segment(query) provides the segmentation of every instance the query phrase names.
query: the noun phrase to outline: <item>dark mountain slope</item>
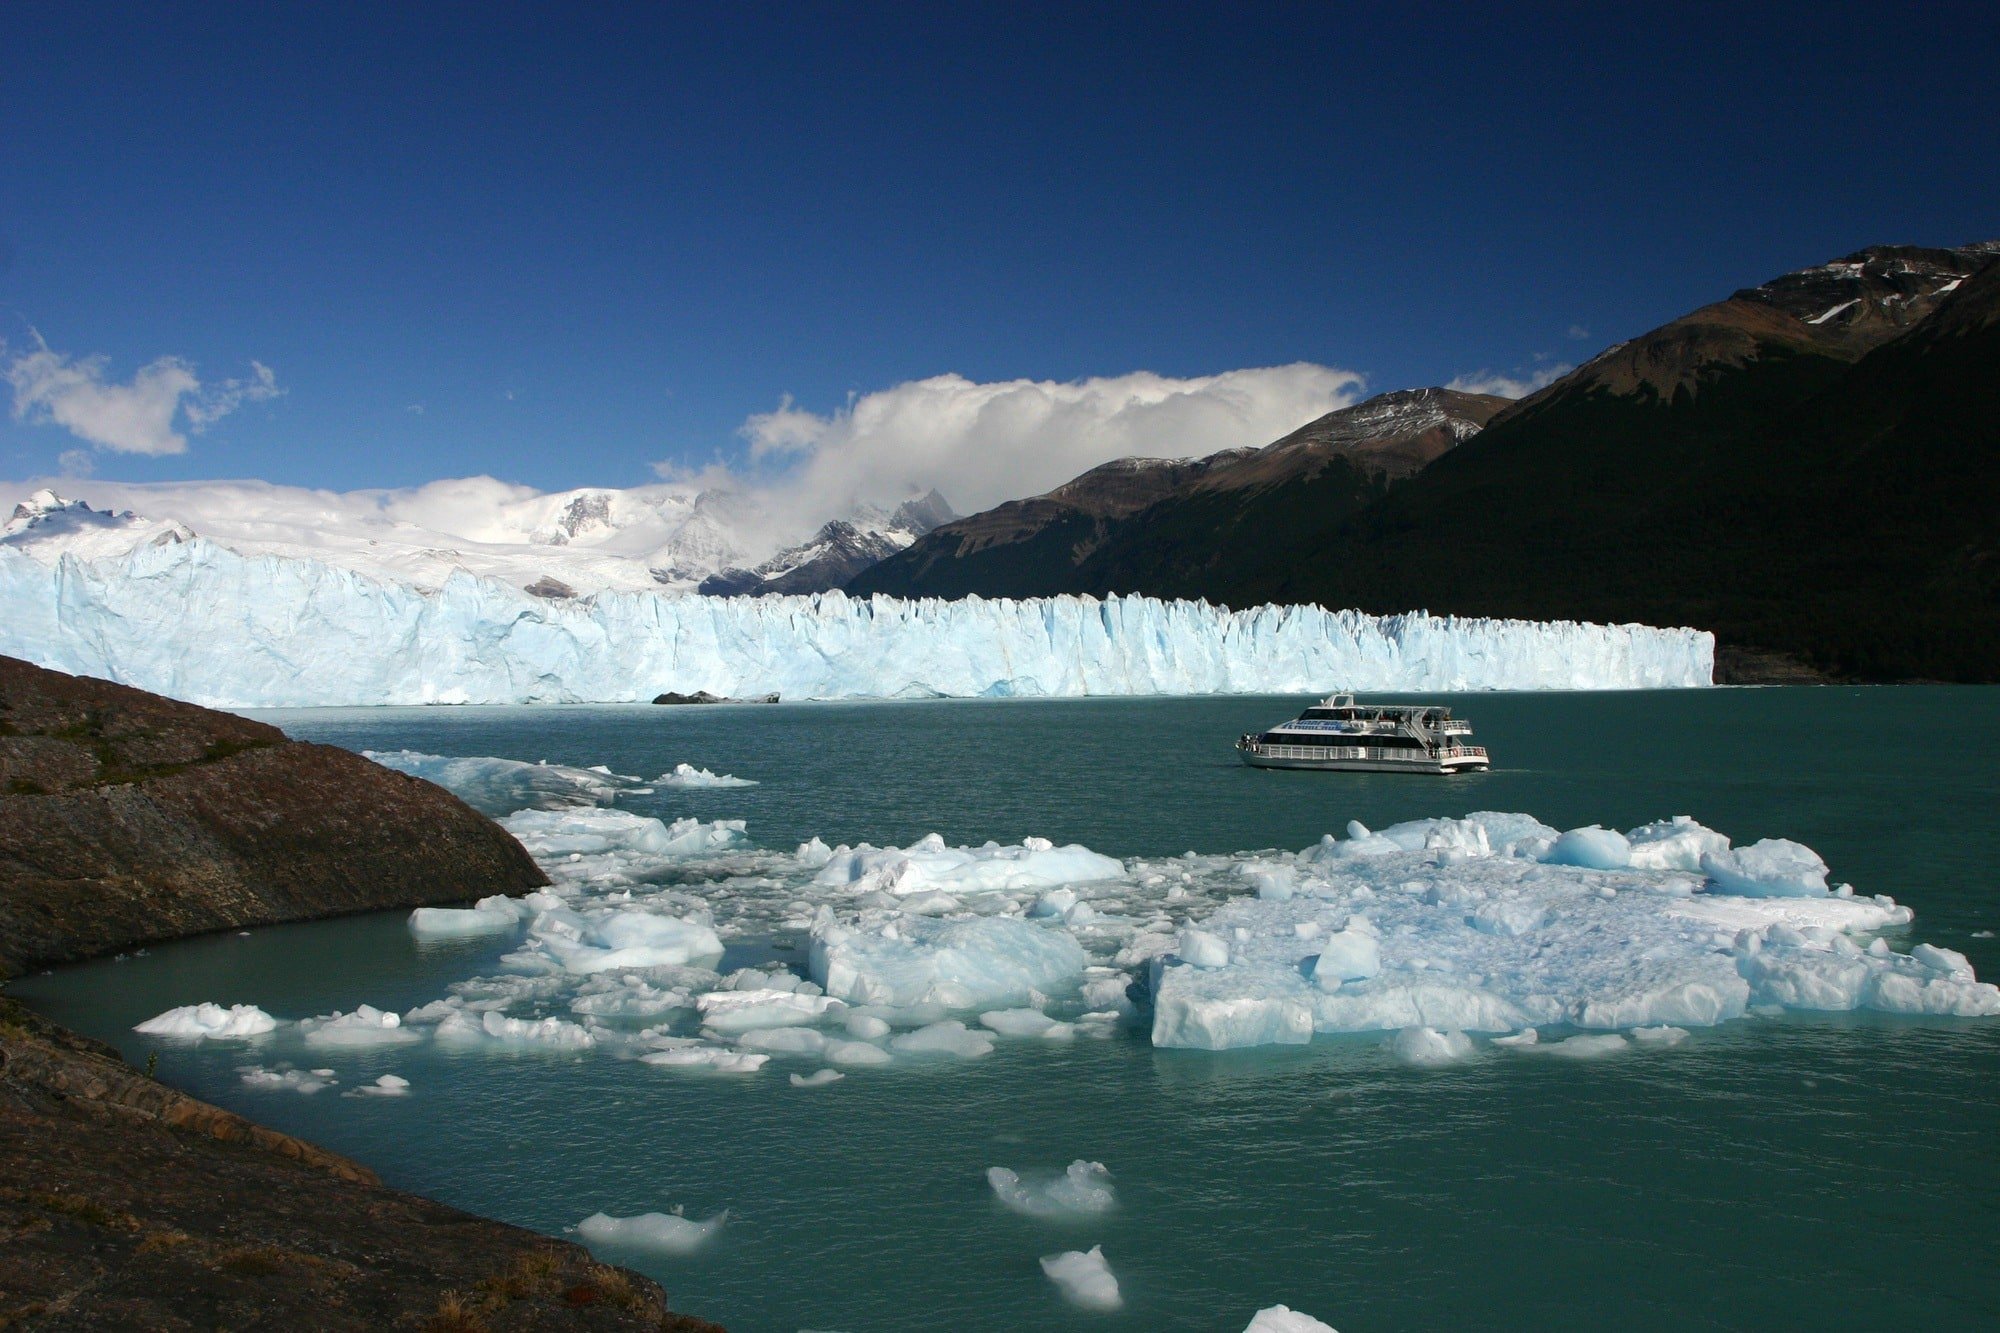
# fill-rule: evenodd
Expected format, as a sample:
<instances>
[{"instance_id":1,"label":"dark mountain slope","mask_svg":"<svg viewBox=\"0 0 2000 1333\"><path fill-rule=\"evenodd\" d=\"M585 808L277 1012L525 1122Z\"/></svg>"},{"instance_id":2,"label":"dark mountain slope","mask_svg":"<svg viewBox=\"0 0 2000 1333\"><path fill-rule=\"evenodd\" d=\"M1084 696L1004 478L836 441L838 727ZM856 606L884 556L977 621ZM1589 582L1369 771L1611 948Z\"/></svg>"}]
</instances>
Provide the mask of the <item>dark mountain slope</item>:
<instances>
[{"instance_id":1,"label":"dark mountain slope","mask_svg":"<svg viewBox=\"0 0 2000 1333\"><path fill-rule=\"evenodd\" d=\"M1023 596L1141 589L1168 595L1197 595L1214 558L1268 520L1266 495L1279 512L1314 521L1333 521L1374 500L1387 485L1414 473L1478 431L1508 400L1438 388L1389 393L1325 415L1262 449L1229 450L1197 460L1120 459L1092 470L1054 491L950 523L848 584L850 591L943 596Z\"/></svg>"},{"instance_id":2,"label":"dark mountain slope","mask_svg":"<svg viewBox=\"0 0 2000 1333\"><path fill-rule=\"evenodd\" d=\"M1654 366L1672 363L1658 353L1701 336L1725 342L1749 333L1748 355L1705 355L1670 379L1618 385L1597 362L1506 414L1475 440L1322 537L1282 543L1302 556L1281 571L1243 559L1219 568L1212 595L1233 601L1310 600L1389 611L1422 604L1437 612L1685 623L1715 630L1725 645L1794 654L1827 671L1870 678L2000 679L2000 606L1995 603L1994 551L2000 495L2000 337L1993 314L2000 269L1990 267L1944 294L1933 315L1850 363L1854 341L1801 337L1782 323L1761 337L1733 299L1639 341Z\"/></svg>"},{"instance_id":3,"label":"dark mountain slope","mask_svg":"<svg viewBox=\"0 0 2000 1333\"><path fill-rule=\"evenodd\" d=\"M849 586L909 593L1141 592L1241 604L1306 601L1364 609L1697 625L1717 632L1723 653L1868 679L2000 680L1995 546L2000 482L2000 338L1995 318L1998 242L1948 249L1881 245L1744 290L1607 351L1537 394L1512 405L1452 403L1454 440L1392 450L1333 447L1289 457L1338 413L1281 442L1176 482L1149 505L1080 531L1053 523L962 560L939 539L990 519L984 514L948 527Z\"/></svg>"}]
</instances>

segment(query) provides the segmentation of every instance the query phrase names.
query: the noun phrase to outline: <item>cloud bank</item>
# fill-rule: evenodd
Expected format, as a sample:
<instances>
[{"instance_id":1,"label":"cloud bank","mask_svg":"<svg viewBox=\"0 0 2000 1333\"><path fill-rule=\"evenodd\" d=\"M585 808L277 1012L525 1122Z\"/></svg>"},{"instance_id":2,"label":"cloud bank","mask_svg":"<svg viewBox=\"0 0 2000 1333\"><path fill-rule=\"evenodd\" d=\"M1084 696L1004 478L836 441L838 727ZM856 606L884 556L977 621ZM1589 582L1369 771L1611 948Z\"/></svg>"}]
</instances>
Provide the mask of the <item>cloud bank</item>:
<instances>
[{"instance_id":1,"label":"cloud bank","mask_svg":"<svg viewBox=\"0 0 2000 1333\"><path fill-rule=\"evenodd\" d=\"M650 587L760 560L806 538L829 519L864 517L936 488L962 515L1050 489L1093 467L1131 455L1177 457L1266 444L1361 396L1362 375L1302 362L1184 379L1141 373L1068 382L1017 380L986 384L947 374L858 395L837 412L815 414L787 400L741 426L747 455L737 467L716 463L698 471L661 463L654 485L548 492L479 475L400 488L332 492L249 480L127 483L90 476L89 457L64 457L64 496L183 525L242 549L321 556L351 565L434 582L455 562L519 582L517 566L532 578L552 545L566 546L563 577L579 586ZM20 415L37 413L108 449L174 454L187 446L174 427L177 411L194 432L243 403L279 392L270 376L203 387L180 361L159 361L122 386L105 382L101 360L74 362L44 348L8 366ZM0 484L0 515L45 481Z\"/></svg>"},{"instance_id":2,"label":"cloud bank","mask_svg":"<svg viewBox=\"0 0 2000 1333\"><path fill-rule=\"evenodd\" d=\"M1527 372L1502 373L1484 369L1455 377L1444 387L1455 391L1495 395L1517 400L1537 391L1570 372L1574 367L1567 363L1555 363Z\"/></svg>"},{"instance_id":3,"label":"cloud bank","mask_svg":"<svg viewBox=\"0 0 2000 1333\"><path fill-rule=\"evenodd\" d=\"M50 348L37 337L35 349L6 360L3 373L12 390L14 419L34 425L54 425L98 449L147 456L178 455L187 451L187 439L176 423L184 419L188 433L198 434L247 403L270 400L283 394L270 368L252 361L252 376L204 385L189 360L166 355L138 369L129 382L107 380L108 359L102 356L73 357Z\"/></svg>"},{"instance_id":4,"label":"cloud bank","mask_svg":"<svg viewBox=\"0 0 2000 1333\"><path fill-rule=\"evenodd\" d=\"M1322 414L1357 402L1365 383L1358 373L1306 362L1175 379L1147 372L1066 382L1025 380L980 383L949 373L860 395L839 411L823 415L798 408L787 398L773 411L752 416L742 428L753 464L769 468L773 487L843 501L889 499L935 486L963 514L1050 489L1093 467L1124 456L1182 457L1268 443Z\"/></svg>"}]
</instances>

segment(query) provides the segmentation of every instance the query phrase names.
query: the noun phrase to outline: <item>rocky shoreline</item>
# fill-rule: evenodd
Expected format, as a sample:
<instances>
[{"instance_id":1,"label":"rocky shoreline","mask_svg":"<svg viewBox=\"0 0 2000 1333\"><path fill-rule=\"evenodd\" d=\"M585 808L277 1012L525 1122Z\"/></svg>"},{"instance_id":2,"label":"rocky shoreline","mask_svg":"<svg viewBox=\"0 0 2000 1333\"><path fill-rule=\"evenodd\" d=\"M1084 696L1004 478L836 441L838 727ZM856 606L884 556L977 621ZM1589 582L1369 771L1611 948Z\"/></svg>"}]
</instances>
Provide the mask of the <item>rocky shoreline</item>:
<instances>
[{"instance_id":1,"label":"rocky shoreline","mask_svg":"<svg viewBox=\"0 0 2000 1333\"><path fill-rule=\"evenodd\" d=\"M124 1064L117 1053L0 995L0 1329L411 1328L451 1333L540 1327L714 1331L718 1325L672 1313L657 1283L593 1259L583 1248L385 1187L363 1166L175 1091ZM336 748L297 742L261 723L0 657L0 976L199 932L524 892L547 881L517 842L450 794Z\"/></svg>"}]
</instances>

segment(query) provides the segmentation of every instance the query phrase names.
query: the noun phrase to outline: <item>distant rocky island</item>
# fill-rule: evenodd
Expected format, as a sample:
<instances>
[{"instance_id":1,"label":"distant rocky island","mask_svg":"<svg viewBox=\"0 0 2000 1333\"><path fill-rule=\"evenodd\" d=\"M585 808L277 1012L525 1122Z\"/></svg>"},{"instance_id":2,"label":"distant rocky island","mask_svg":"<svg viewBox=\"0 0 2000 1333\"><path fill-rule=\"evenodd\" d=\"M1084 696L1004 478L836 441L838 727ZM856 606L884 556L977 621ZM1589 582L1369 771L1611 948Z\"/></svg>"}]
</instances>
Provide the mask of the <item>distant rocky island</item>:
<instances>
[{"instance_id":1,"label":"distant rocky island","mask_svg":"<svg viewBox=\"0 0 2000 1333\"><path fill-rule=\"evenodd\" d=\"M657 1284L596 1260L581 1248L386 1188L363 1166L181 1094L126 1066L111 1047L77 1036L0 995L0 1320L0 1327L430 1329L623 1328L701 1332L718 1326L670 1312ZM336 748L293 741L268 725L0 656L0 977L191 933L524 892L548 881L506 831L443 790Z\"/></svg>"}]
</instances>

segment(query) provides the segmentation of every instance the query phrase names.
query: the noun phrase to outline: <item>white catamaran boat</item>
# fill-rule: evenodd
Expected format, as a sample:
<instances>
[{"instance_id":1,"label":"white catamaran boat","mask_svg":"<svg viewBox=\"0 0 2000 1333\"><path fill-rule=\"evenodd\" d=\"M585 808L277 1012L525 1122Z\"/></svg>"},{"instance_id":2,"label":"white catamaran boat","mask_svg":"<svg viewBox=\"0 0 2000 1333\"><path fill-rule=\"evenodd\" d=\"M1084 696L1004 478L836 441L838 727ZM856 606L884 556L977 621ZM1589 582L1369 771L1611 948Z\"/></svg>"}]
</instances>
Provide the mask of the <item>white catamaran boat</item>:
<instances>
[{"instance_id":1,"label":"white catamaran boat","mask_svg":"<svg viewBox=\"0 0 2000 1333\"><path fill-rule=\"evenodd\" d=\"M1236 747L1248 765L1265 768L1441 774L1485 770L1490 766L1486 748L1460 742L1471 733L1471 723L1453 718L1450 708L1420 705L1357 705L1351 693L1337 693L1308 708L1298 717L1263 732L1243 734Z\"/></svg>"}]
</instances>

